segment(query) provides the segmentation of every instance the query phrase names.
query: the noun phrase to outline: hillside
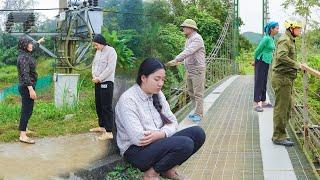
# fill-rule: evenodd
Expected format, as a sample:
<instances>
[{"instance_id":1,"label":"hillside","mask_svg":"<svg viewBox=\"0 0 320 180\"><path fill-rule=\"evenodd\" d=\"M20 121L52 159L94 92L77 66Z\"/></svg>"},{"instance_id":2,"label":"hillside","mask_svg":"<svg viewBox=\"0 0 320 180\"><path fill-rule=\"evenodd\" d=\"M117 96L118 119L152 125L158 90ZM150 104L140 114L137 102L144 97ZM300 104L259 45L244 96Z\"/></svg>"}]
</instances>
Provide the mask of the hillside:
<instances>
[{"instance_id":1,"label":"hillside","mask_svg":"<svg viewBox=\"0 0 320 180\"><path fill-rule=\"evenodd\" d=\"M242 35L247 39L253 44L258 44L262 37L262 35L258 33L252 32L244 32Z\"/></svg>"}]
</instances>

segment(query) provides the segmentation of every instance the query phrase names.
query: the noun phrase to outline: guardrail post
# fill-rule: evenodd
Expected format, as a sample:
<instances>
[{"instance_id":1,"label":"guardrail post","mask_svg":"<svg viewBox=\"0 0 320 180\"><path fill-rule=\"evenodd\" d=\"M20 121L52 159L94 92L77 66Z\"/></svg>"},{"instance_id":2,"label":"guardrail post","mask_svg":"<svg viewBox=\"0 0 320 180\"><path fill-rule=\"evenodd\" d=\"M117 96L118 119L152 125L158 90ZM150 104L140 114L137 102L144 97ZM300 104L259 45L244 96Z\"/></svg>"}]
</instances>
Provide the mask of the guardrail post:
<instances>
[{"instance_id":1,"label":"guardrail post","mask_svg":"<svg viewBox=\"0 0 320 180\"><path fill-rule=\"evenodd\" d=\"M304 148L306 148L307 150L308 144L308 138L309 124L308 107L308 75L306 71L303 71L303 81L302 79L303 87L303 111L304 127Z\"/></svg>"}]
</instances>

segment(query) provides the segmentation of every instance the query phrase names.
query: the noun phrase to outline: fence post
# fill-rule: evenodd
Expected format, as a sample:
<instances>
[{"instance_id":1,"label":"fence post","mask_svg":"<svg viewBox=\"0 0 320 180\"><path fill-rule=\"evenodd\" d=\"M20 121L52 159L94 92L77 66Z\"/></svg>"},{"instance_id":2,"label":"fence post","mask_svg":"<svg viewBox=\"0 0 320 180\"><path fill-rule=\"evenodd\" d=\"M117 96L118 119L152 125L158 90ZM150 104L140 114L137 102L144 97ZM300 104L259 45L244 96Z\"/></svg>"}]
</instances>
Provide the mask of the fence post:
<instances>
[{"instance_id":1,"label":"fence post","mask_svg":"<svg viewBox=\"0 0 320 180\"><path fill-rule=\"evenodd\" d=\"M308 75L306 71L303 71L303 81L302 79L303 87L303 112L304 126L304 148L306 148L307 150L308 144L308 138L309 124L308 107Z\"/></svg>"}]
</instances>

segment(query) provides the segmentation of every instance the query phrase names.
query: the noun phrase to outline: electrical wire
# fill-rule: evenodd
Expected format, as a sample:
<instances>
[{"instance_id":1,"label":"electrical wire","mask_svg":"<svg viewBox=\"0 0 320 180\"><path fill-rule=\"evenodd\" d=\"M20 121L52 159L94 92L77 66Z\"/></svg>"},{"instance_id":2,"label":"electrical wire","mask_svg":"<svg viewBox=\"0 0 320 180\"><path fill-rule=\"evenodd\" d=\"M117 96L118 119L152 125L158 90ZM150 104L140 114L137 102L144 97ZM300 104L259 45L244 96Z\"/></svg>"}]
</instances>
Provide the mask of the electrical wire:
<instances>
[{"instance_id":1,"label":"electrical wire","mask_svg":"<svg viewBox=\"0 0 320 180\"><path fill-rule=\"evenodd\" d=\"M16 12L33 11L43 11L60 10L70 10L67 8L45 8L43 9L0 9L0 12ZM104 9L103 12L119 14L128 15L146 16L155 17L163 17L161 16L157 16L150 14L141 13L127 12L123 12L114 10L110 10Z\"/></svg>"},{"instance_id":2,"label":"electrical wire","mask_svg":"<svg viewBox=\"0 0 320 180\"><path fill-rule=\"evenodd\" d=\"M59 10L66 10L69 8L45 8L43 9L0 9L0 12L16 12L31 11L44 11Z\"/></svg>"}]
</instances>

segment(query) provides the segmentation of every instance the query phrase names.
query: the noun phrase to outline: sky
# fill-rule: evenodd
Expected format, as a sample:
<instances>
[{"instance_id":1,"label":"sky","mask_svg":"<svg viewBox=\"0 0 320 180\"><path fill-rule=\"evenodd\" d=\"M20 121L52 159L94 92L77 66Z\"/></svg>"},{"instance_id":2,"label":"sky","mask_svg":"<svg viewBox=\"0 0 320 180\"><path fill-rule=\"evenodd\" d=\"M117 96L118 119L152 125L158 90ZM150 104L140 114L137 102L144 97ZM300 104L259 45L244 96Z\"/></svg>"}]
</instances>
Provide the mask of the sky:
<instances>
[{"instance_id":1,"label":"sky","mask_svg":"<svg viewBox=\"0 0 320 180\"><path fill-rule=\"evenodd\" d=\"M40 9L45 8L59 8L59 0L38 0L38 7L36 7ZM58 11L38 11L43 14L49 18L52 19L57 15L58 15Z\"/></svg>"},{"instance_id":2,"label":"sky","mask_svg":"<svg viewBox=\"0 0 320 180\"><path fill-rule=\"evenodd\" d=\"M253 32L262 33L262 0L239 0L239 8L240 18L244 21L245 25L241 27L241 32L249 32L247 31ZM281 5L284 1L285 0L269 0L270 20L273 21L279 22L280 25L282 25L286 19L290 16L290 10L288 10L284 9Z\"/></svg>"},{"instance_id":3,"label":"sky","mask_svg":"<svg viewBox=\"0 0 320 180\"><path fill-rule=\"evenodd\" d=\"M247 31L253 32L262 33L262 0L239 0L239 14L242 20L244 21L245 25L240 28L242 33L243 32L249 32ZM270 21L274 21L279 22L280 26L280 32L284 32L283 25L285 20L289 18L300 19L301 21L301 17L298 16L293 14L293 8L286 9L285 10L283 6L281 6L284 1L285 0L269 0ZM319 10L312 10L313 13L311 19L313 19L319 21L320 19L320 14Z\"/></svg>"}]
</instances>

